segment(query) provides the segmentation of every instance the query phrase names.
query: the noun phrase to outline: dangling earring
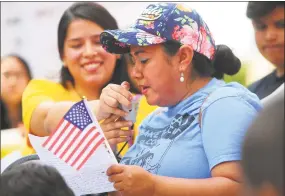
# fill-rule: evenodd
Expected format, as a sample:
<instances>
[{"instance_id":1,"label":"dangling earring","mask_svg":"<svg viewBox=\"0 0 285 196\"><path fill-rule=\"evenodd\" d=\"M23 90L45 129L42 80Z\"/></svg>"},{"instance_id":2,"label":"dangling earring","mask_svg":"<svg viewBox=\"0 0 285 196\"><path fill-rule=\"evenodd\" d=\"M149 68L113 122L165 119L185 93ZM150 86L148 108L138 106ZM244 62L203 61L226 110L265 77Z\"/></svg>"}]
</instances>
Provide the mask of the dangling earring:
<instances>
[{"instance_id":1,"label":"dangling earring","mask_svg":"<svg viewBox=\"0 0 285 196\"><path fill-rule=\"evenodd\" d=\"M183 83L184 81L184 74L182 73L181 72L180 81L181 82Z\"/></svg>"}]
</instances>

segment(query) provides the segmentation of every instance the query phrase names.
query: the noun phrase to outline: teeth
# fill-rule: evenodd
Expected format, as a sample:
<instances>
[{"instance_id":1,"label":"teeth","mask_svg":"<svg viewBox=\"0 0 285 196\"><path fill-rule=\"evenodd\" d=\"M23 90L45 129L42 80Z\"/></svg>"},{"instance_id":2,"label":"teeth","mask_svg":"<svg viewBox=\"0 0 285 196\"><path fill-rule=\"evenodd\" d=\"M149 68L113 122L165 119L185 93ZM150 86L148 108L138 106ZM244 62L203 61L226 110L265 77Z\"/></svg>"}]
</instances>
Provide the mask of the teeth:
<instances>
[{"instance_id":1,"label":"teeth","mask_svg":"<svg viewBox=\"0 0 285 196\"><path fill-rule=\"evenodd\" d=\"M100 63L92 63L94 64L90 64L83 67L88 70L91 69L95 69L100 66Z\"/></svg>"}]
</instances>

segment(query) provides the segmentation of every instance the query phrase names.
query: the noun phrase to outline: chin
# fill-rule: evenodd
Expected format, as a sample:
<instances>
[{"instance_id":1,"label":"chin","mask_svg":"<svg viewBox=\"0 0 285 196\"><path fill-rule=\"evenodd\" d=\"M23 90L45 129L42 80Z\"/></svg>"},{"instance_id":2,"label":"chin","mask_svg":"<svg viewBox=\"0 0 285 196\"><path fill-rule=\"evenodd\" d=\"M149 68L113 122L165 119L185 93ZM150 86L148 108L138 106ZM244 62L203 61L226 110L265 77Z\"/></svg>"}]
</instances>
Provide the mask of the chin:
<instances>
[{"instance_id":1,"label":"chin","mask_svg":"<svg viewBox=\"0 0 285 196\"><path fill-rule=\"evenodd\" d=\"M268 58L268 61L275 67L279 67L284 66L284 59L270 58L272 59Z\"/></svg>"},{"instance_id":2,"label":"chin","mask_svg":"<svg viewBox=\"0 0 285 196\"><path fill-rule=\"evenodd\" d=\"M95 77L97 78L90 78L85 80L85 84L91 87L91 86L95 87L93 86L99 87L100 85L100 87L107 83L108 82L103 81L99 78Z\"/></svg>"},{"instance_id":3,"label":"chin","mask_svg":"<svg viewBox=\"0 0 285 196\"><path fill-rule=\"evenodd\" d=\"M157 102L158 104L157 100L152 99L148 96L145 96L148 104L151 105L158 105Z\"/></svg>"},{"instance_id":4,"label":"chin","mask_svg":"<svg viewBox=\"0 0 285 196\"><path fill-rule=\"evenodd\" d=\"M149 98L146 96L147 103L152 106L166 107L170 105L164 101L164 102L160 100L157 98L158 99L153 99Z\"/></svg>"}]
</instances>

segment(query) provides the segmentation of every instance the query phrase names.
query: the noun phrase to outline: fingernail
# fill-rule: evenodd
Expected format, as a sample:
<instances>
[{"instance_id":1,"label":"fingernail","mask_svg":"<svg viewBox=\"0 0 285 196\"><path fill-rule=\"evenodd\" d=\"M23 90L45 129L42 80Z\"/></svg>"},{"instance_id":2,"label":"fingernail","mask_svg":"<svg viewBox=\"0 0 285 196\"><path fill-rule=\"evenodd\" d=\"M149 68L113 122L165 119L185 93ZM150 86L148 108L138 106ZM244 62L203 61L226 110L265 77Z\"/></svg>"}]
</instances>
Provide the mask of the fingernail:
<instances>
[{"instance_id":1,"label":"fingernail","mask_svg":"<svg viewBox=\"0 0 285 196\"><path fill-rule=\"evenodd\" d=\"M128 124L130 126L132 126L133 122L131 121L129 121Z\"/></svg>"},{"instance_id":2,"label":"fingernail","mask_svg":"<svg viewBox=\"0 0 285 196\"><path fill-rule=\"evenodd\" d=\"M130 96L129 99L131 102L133 98L133 96Z\"/></svg>"}]
</instances>

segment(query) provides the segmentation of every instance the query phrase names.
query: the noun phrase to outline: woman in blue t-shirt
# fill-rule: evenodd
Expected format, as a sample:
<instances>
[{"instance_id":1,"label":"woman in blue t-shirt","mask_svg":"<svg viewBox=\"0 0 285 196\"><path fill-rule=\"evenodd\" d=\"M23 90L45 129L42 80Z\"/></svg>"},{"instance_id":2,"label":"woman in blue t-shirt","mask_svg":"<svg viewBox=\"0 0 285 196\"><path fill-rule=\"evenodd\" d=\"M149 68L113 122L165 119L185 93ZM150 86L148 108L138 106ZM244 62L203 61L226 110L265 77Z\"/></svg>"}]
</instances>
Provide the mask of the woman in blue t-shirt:
<instances>
[{"instance_id":1,"label":"woman in blue t-shirt","mask_svg":"<svg viewBox=\"0 0 285 196\"><path fill-rule=\"evenodd\" d=\"M101 35L101 42L107 51L118 54L129 53L134 65L132 74L150 105L156 105L161 106L146 118L142 123L139 129L139 134L134 144L122 159L121 164L112 166L108 169L109 181L114 182L114 186L122 195L165 196L208 196L234 196L239 194L241 178L239 167L239 162L241 158L241 144L247 128L261 107L258 97L236 82L227 84L222 80L223 74L233 75L239 71L241 64L229 48L223 45L217 46L206 24L195 10L176 3L159 3L149 5L143 12L132 27L126 30L112 30L104 31ZM111 114L124 115L123 111L118 109L118 103L130 108L131 95L125 82L122 86L110 84L104 89L100 98L100 107L97 115L107 117Z\"/></svg>"}]
</instances>

